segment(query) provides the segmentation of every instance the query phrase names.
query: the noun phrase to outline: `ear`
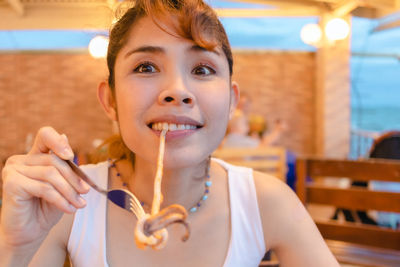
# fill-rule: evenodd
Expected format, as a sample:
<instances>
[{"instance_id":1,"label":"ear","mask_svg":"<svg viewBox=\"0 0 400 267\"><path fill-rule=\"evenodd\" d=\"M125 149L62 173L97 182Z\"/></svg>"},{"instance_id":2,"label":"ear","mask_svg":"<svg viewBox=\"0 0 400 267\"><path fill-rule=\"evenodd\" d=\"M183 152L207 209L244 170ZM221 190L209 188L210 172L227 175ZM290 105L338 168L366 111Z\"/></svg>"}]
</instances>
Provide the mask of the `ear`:
<instances>
[{"instance_id":1,"label":"ear","mask_svg":"<svg viewBox=\"0 0 400 267\"><path fill-rule=\"evenodd\" d=\"M97 92L98 99L107 115L111 120L116 121L117 121L117 117L116 104L115 100L111 91L111 89L106 81L103 81L99 84Z\"/></svg>"},{"instance_id":2,"label":"ear","mask_svg":"<svg viewBox=\"0 0 400 267\"><path fill-rule=\"evenodd\" d=\"M230 107L229 118L230 120L237 106L239 99L240 95L240 91L238 83L234 81L232 81L230 92Z\"/></svg>"}]
</instances>

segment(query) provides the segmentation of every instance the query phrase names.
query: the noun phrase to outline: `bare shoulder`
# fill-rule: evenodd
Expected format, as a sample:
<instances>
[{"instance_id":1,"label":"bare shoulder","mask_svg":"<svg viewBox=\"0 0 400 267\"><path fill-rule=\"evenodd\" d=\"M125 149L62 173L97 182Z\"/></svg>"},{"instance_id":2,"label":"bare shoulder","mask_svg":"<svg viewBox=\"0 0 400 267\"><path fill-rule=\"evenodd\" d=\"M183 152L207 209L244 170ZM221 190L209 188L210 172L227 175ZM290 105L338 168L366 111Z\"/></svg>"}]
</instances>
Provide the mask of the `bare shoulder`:
<instances>
[{"instance_id":1,"label":"bare shoulder","mask_svg":"<svg viewBox=\"0 0 400 267\"><path fill-rule=\"evenodd\" d=\"M283 208L291 207L293 204L297 209L299 204L301 204L296 195L290 187L285 183L281 180L276 177L269 175L265 173L254 171L253 175L259 202L259 206L260 210L269 214L270 215L277 215L280 213L279 209L276 209L277 205Z\"/></svg>"},{"instance_id":2,"label":"bare shoulder","mask_svg":"<svg viewBox=\"0 0 400 267\"><path fill-rule=\"evenodd\" d=\"M280 232L285 233L284 229L290 227L289 222L303 219L305 216L309 215L291 188L286 185L283 181L273 176L255 171L253 175L256 188L258 203L264 230L264 238L270 242L267 242L269 247L273 247L279 241L281 233Z\"/></svg>"},{"instance_id":3,"label":"bare shoulder","mask_svg":"<svg viewBox=\"0 0 400 267\"><path fill-rule=\"evenodd\" d=\"M282 181L275 177L258 172L254 172L254 179L259 207L263 228L265 244L268 249L273 249L277 254L282 266L339 266L323 239L311 217L293 190Z\"/></svg>"},{"instance_id":4,"label":"bare shoulder","mask_svg":"<svg viewBox=\"0 0 400 267\"><path fill-rule=\"evenodd\" d=\"M268 174L256 171L253 171L253 176L254 180L257 190L257 192L262 193L262 197L274 198L277 197L282 197L287 194L291 194L293 193L291 189L281 180L278 178Z\"/></svg>"},{"instance_id":5,"label":"bare shoulder","mask_svg":"<svg viewBox=\"0 0 400 267\"><path fill-rule=\"evenodd\" d=\"M64 263L66 255L68 242L71 231L74 218L74 214L64 214L60 220L52 229L49 233L45 240L42 244L32 260L29 266L62 266Z\"/></svg>"}]
</instances>

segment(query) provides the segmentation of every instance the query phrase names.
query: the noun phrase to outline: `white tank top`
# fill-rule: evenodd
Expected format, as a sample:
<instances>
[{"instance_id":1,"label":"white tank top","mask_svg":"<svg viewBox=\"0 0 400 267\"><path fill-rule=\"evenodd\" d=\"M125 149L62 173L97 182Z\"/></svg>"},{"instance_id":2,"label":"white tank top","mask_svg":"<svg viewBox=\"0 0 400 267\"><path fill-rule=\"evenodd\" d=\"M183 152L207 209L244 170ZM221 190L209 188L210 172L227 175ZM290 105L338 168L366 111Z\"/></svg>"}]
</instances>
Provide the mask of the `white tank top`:
<instances>
[{"instance_id":1,"label":"white tank top","mask_svg":"<svg viewBox=\"0 0 400 267\"><path fill-rule=\"evenodd\" d=\"M231 227L229 249L223 267L255 267L259 265L266 251L260 215L257 200L255 187L252 170L248 168L233 166L221 160L212 158L218 163L227 170L228 176L230 207L230 213ZM108 267L106 252L106 205L107 200L105 196L92 189L84 196L87 202L86 208L80 209L76 212L68 244L68 249L73 266L78 267ZM102 188L107 188L108 182L108 162L103 162L96 165L90 165L82 166L83 170Z\"/></svg>"}]
</instances>

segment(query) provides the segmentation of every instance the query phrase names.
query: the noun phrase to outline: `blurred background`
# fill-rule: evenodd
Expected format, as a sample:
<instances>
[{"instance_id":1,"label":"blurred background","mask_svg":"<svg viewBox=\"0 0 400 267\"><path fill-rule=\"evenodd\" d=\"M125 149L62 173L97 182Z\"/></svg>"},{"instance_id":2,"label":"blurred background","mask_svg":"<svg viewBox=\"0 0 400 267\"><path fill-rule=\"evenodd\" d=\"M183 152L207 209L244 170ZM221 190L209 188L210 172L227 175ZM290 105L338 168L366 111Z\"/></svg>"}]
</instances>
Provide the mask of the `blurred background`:
<instances>
[{"instance_id":1,"label":"blurred background","mask_svg":"<svg viewBox=\"0 0 400 267\"><path fill-rule=\"evenodd\" d=\"M400 38L398 0L375 1L301 0L275 1L260 0L226 1L208 0L210 4L216 9L226 29L234 51L234 79L238 81L242 91L250 100L249 113L262 116L267 126L278 120L284 120L287 130L278 143L299 155L319 155L358 158L366 155L373 138L388 130L400 129L400 61ZM107 77L105 59L98 55L94 58L88 51L89 44L94 37L100 36L100 49L105 47L109 28L115 18L115 10L123 2L111 0L0 0L0 125L2 130L0 142L0 160L16 153L24 153L29 147L38 128L45 125L51 125L59 131L67 134L75 150L84 154L90 152L96 143L113 133L113 127L98 105L95 93L98 82ZM325 26L334 18L340 18L347 23L349 29L347 34L329 40ZM333 28L334 33L340 32L341 28Z\"/></svg>"},{"instance_id":2,"label":"blurred background","mask_svg":"<svg viewBox=\"0 0 400 267\"><path fill-rule=\"evenodd\" d=\"M267 155L263 166L275 166L277 171L272 173L296 190L296 159L306 157L334 158L338 159L399 158L399 152L391 142L381 155L373 155L372 149L380 137L393 137L398 147L400 134L386 135L389 131L400 131L400 0L388 0L208 0L215 9L225 27L233 49L234 63L233 79L240 83L241 97L235 123L238 128L231 139L225 138L224 145L235 143L239 134L253 147L265 142L269 147L262 149ZM109 29L118 18L118 10L124 9L130 3L117 0L0 0L0 170L9 155L25 153L30 149L35 134L39 128L48 125L67 135L80 164L90 162L90 156L97 145L117 131L101 109L96 96L97 85L108 76L105 57ZM339 210L332 206L325 209L306 205L313 218L338 219ZM387 215L385 220L376 215L367 222L400 229L400 213ZM350 188L351 180L339 177L338 181L323 180L328 186L337 185L342 188ZM400 182L374 186L380 190L400 192ZM379 264L367 266L382 266L382 259L393 258L393 251L378 259ZM397 203L389 203L396 207L388 211L398 211ZM364 260L366 254L359 254L355 257ZM249 142L249 131L255 134ZM299 187L299 196L306 189ZM393 266L398 266L399 254ZM307 175L303 175L303 188ZM245 154L246 161L252 158ZM393 243L398 244L398 238Z\"/></svg>"}]
</instances>

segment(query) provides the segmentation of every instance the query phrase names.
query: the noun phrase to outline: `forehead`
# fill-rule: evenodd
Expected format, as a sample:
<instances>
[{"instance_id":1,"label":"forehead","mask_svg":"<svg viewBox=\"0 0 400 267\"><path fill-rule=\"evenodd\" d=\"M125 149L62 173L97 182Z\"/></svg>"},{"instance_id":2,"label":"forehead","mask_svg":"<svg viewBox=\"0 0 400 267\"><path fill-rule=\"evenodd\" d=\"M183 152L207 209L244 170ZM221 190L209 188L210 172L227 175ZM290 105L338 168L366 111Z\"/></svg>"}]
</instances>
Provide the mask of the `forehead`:
<instances>
[{"instance_id":1,"label":"forehead","mask_svg":"<svg viewBox=\"0 0 400 267\"><path fill-rule=\"evenodd\" d=\"M158 43L160 42L160 39L179 39L174 36L177 35L170 26L162 24L159 26L149 17L143 17L138 20L131 28L128 34L128 38L127 45L135 45L143 43L149 44ZM163 27L166 31L162 30L160 27ZM167 40L162 40L165 41Z\"/></svg>"},{"instance_id":2,"label":"forehead","mask_svg":"<svg viewBox=\"0 0 400 267\"><path fill-rule=\"evenodd\" d=\"M187 39L180 36L172 26L173 25L164 24L160 21L155 22L149 17L143 17L136 22L132 27L128 33L126 45L121 50L126 52L134 47L147 46L162 47L173 46L189 46L191 47L196 46L200 48L193 40ZM222 48L220 46L216 46L213 52L219 55L223 54ZM207 49L191 49L192 52L207 52Z\"/></svg>"}]
</instances>

